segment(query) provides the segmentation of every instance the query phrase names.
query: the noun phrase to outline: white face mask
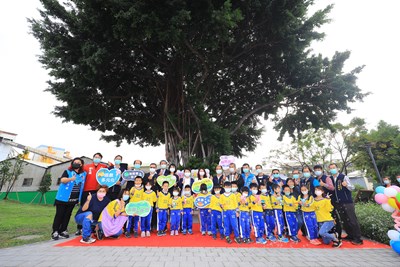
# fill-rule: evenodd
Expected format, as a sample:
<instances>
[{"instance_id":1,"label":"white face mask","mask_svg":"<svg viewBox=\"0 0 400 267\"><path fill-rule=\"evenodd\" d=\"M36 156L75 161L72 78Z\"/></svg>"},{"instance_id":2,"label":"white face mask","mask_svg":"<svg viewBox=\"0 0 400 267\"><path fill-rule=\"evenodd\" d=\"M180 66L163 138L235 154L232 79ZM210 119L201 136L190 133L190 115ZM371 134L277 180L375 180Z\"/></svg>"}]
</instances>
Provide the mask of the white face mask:
<instances>
[{"instance_id":1,"label":"white face mask","mask_svg":"<svg viewBox=\"0 0 400 267\"><path fill-rule=\"evenodd\" d=\"M150 186L146 186L146 189L149 190L153 187Z\"/></svg>"},{"instance_id":2,"label":"white face mask","mask_svg":"<svg viewBox=\"0 0 400 267\"><path fill-rule=\"evenodd\" d=\"M175 172L175 168L170 168L170 172Z\"/></svg>"},{"instance_id":3,"label":"white face mask","mask_svg":"<svg viewBox=\"0 0 400 267\"><path fill-rule=\"evenodd\" d=\"M219 169L217 170L216 171L217 174L222 174L222 170Z\"/></svg>"},{"instance_id":4,"label":"white face mask","mask_svg":"<svg viewBox=\"0 0 400 267\"><path fill-rule=\"evenodd\" d=\"M263 194L267 193L267 189L261 189L261 191Z\"/></svg>"},{"instance_id":5,"label":"white face mask","mask_svg":"<svg viewBox=\"0 0 400 267\"><path fill-rule=\"evenodd\" d=\"M161 169L166 169L167 167L167 165L166 164L162 164L161 167Z\"/></svg>"},{"instance_id":6,"label":"white face mask","mask_svg":"<svg viewBox=\"0 0 400 267\"><path fill-rule=\"evenodd\" d=\"M184 176L185 174L185 177L188 177L186 178L190 177L191 173L189 172L185 172Z\"/></svg>"},{"instance_id":7,"label":"white face mask","mask_svg":"<svg viewBox=\"0 0 400 267\"><path fill-rule=\"evenodd\" d=\"M232 192L231 191L231 188L225 188L225 192L228 193Z\"/></svg>"},{"instance_id":8,"label":"white face mask","mask_svg":"<svg viewBox=\"0 0 400 267\"><path fill-rule=\"evenodd\" d=\"M155 168L150 168L150 173L153 173L157 170Z\"/></svg>"},{"instance_id":9,"label":"white face mask","mask_svg":"<svg viewBox=\"0 0 400 267\"><path fill-rule=\"evenodd\" d=\"M191 192L189 191L185 191L185 195L188 196L192 195L191 194Z\"/></svg>"},{"instance_id":10,"label":"white face mask","mask_svg":"<svg viewBox=\"0 0 400 267\"><path fill-rule=\"evenodd\" d=\"M315 190L315 194L318 196L320 196L324 193L322 191L318 190L316 192Z\"/></svg>"},{"instance_id":11,"label":"white face mask","mask_svg":"<svg viewBox=\"0 0 400 267\"><path fill-rule=\"evenodd\" d=\"M258 190L252 190L252 194L256 195L258 192Z\"/></svg>"},{"instance_id":12,"label":"white face mask","mask_svg":"<svg viewBox=\"0 0 400 267\"><path fill-rule=\"evenodd\" d=\"M238 188L234 187L232 187L232 192L237 192Z\"/></svg>"},{"instance_id":13,"label":"white face mask","mask_svg":"<svg viewBox=\"0 0 400 267\"><path fill-rule=\"evenodd\" d=\"M229 168L230 173L234 173L235 171L235 169L233 168Z\"/></svg>"},{"instance_id":14,"label":"white face mask","mask_svg":"<svg viewBox=\"0 0 400 267\"><path fill-rule=\"evenodd\" d=\"M205 172L203 171L201 171L199 172L200 176L204 176L205 174Z\"/></svg>"},{"instance_id":15,"label":"white face mask","mask_svg":"<svg viewBox=\"0 0 400 267\"><path fill-rule=\"evenodd\" d=\"M306 191L302 191L303 196L304 195L307 195L308 194L308 190L304 190Z\"/></svg>"},{"instance_id":16,"label":"white face mask","mask_svg":"<svg viewBox=\"0 0 400 267\"><path fill-rule=\"evenodd\" d=\"M247 197L248 195L247 191L246 193L245 191L242 195L243 197Z\"/></svg>"},{"instance_id":17,"label":"white face mask","mask_svg":"<svg viewBox=\"0 0 400 267\"><path fill-rule=\"evenodd\" d=\"M215 194L220 194L220 190L216 191L215 190Z\"/></svg>"},{"instance_id":18,"label":"white face mask","mask_svg":"<svg viewBox=\"0 0 400 267\"><path fill-rule=\"evenodd\" d=\"M174 191L173 194L174 196L178 196L179 192Z\"/></svg>"}]
</instances>

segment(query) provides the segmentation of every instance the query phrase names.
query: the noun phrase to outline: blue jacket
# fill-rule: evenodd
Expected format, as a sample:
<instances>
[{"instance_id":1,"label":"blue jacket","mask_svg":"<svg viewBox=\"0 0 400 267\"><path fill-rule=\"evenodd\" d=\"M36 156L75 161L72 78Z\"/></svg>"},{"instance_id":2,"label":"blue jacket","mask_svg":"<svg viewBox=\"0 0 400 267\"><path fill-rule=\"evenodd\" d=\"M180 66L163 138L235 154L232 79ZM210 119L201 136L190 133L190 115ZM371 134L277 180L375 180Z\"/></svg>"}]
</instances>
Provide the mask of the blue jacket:
<instances>
[{"instance_id":1,"label":"blue jacket","mask_svg":"<svg viewBox=\"0 0 400 267\"><path fill-rule=\"evenodd\" d=\"M75 184L80 184L79 203L80 201L83 190L86 177L86 172L81 172L83 173L78 174L74 171L70 170L67 170L68 176L68 178L70 178L75 175L76 175L76 179L75 181L71 181L67 183L61 183L57 192L56 199L56 200L66 202L68 202L73 188Z\"/></svg>"},{"instance_id":2,"label":"blue jacket","mask_svg":"<svg viewBox=\"0 0 400 267\"><path fill-rule=\"evenodd\" d=\"M249 187L255 177L255 175L251 173L250 172L248 177L247 178L243 172L241 175L242 179L243 177L244 182L244 186L248 187L250 189Z\"/></svg>"}]
</instances>

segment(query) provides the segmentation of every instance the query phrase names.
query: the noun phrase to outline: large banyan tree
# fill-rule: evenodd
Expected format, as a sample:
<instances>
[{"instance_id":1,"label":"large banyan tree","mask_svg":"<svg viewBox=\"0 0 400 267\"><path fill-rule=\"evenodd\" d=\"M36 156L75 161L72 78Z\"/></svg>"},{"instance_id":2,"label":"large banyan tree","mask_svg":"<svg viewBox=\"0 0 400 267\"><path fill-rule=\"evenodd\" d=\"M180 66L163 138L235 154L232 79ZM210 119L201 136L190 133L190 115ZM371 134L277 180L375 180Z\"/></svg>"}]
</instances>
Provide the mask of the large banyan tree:
<instances>
[{"instance_id":1,"label":"large banyan tree","mask_svg":"<svg viewBox=\"0 0 400 267\"><path fill-rule=\"evenodd\" d=\"M262 132L262 119L272 119L281 136L287 133L294 138L304 129L328 127L339 111L350 111L349 103L362 99L364 95L356 84L357 74L363 69L359 67L347 73L343 73L343 66L350 52L338 52L331 58L325 58L309 49L311 42L321 40L325 35L317 30L327 21L331 5L310 15L307 11L314 1L296 0L286 1L266 0L66 0L61 2L54 0L42 0L41 19L29 19L33 35L39 40L43 52L40 56L40 61L49 71L51 78L48 89L63 104L55 108L55 115L73 123L87 125L92 129L103 132L102 139L119 144L125 140L129 143L156 146L164 143L166 156L169 161L186 164L191 156L207 161L220 154L233 154L240 157L244 151L253 151Z\"/></svg>"}]
</instances>

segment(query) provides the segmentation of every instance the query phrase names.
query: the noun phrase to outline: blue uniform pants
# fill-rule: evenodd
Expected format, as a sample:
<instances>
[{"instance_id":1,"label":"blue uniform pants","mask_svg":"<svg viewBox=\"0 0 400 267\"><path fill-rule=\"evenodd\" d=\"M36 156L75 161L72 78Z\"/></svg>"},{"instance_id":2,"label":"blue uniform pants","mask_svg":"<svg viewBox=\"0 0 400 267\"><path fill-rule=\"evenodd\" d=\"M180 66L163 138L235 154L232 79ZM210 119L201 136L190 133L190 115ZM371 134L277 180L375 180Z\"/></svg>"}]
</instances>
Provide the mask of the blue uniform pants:
<instances>
[{"instance_id":1,"label":"blue uniform pants","mask_svg":"<svg viewBox=\"0 0 400 267\"><path fill-rule=\"evenodd\" d=\"M298 230L298 224L296 216L296 212L291 212L287 211L289 212L285 212L286 222L287 223L288 231L289 236L297 236Z\"/></svg>"},{"instance_id":2,"label":"blue uniform pants","mask_svg":"<svg viewBox=\"0 0 400 267\"><path fill-rule=\"evenodd\" d=\"M239 215L240 223L240 234L241 238L246 238L244 239L250 238L251 227L250 222L250 212L242 211L240 211L240 217Z\"/></svg>"},{"instance_id":3,"label":"blue uniform pants","mask_svg":"<svg viewBox=\"0 0 400 267\"><path fill-rule=\"evenodd\" d=\"M181 215L181 210L171 210L170 215L171 231L178 230L179 230L180 219Z\"/></svg>"},{"instance_id":4,"label":"blue uniform pants","mask_svg":"<svg viewBox=\"0 0 400 267\"><path fill-rule=\"evenodd\" d=\"M222 212L220 211L215 210L211 210L211 228L212 234L216 235L217 233L217 226L220 234L221 235L225 234L224 233L224 230L222 220Z\"/></svg>"},{"instance_id":5,"label":"blue uniform pants","mask_svg":"<svg viewBox=\"0 0 400 267\"><path fill-rule=\"evenodd\" d=\"M277 228L278 236L282 236L284 232L285 222L284 224L283 211L280 209L275 209L274 211L275 221Z\"/></svg>"},{"instance_id":6,"label":"blue uniform pants","mask_svg":"<svg viewBox=\"0 0 400 267\"><path fill-rule=\"evenodd\" d=\"M264 213L264 217L265 225L266 235L269 237L274 235L275 225L275 220L274 211L272 210L265 210Z\"/></svg>"},{"instance_id":7,"label":"blue uniform pants","mask_svg":"<svg viewBox=\"0 0 400 267\"><path fill-rule=\"evenodd\" d=\"M164 231L166 227L168 215L167 217L167 209L159 209L157 220L157 230L160 231Z\"/></svg>"},{"instance_id":8,"label":"blue uniform pants","mask_svg":"<svg viewBox=\"0 0 400 267\"><path fill-rule=\"evenodd\" d=\"M205 232L210 231L211 233L211 214L209 213L207 208L202 208L204 209L200 209L200 218L201 232Z\"/></svg>"},{"instance_id":9,"label":"blue uniform pants","mask_svg":"<svg viewBox=\"0 0 400 267\"><path fill-rule=\"evenodd\" d=\"M313 212L303 212L303 218L304 222L307 232L307 236L308 236L310 240L317 239L318 237L318 225L315 212L311 211Z\"/></svg>"},{"instance_id":10,"label":"blue uniform pants","mask_svg":"<svg viewBox=\"0 0 400 267\"><path fill-rule=\"evenodd\" d=\"M263 212L253 211L252 212L252 218L254 230L256 238L259 238L263 237L264 232L265 228L264 218L263 216Z\"/></svg>"},{"instance_id":11,"label":"blue uniform pants","mask_svg":"<svg viewBox=\"0 0 400 267\"><path fill-rule=\"evenodd\" d=\"M192 213L191 215L192 209L190 208L185 208L183 209L182 224L182 229L184 233L188 231L192 230L192 226L193 222Z\"/></svg>"},{"instance_id":12,"label":"blue uniform pants","mask_svg":"<svg viewBox=\"0 0 400 267\"><path fill-rule=\"evenodd\" d=\"M151 229L151 222L152 218L153 208L151 208L150 213L145 217L141 217L140 220L140 226L142 231L150 231Z\"/></svg>"},{"instance_id":13,"label":"blue uniform pants","mask_svg":"<svg viewBox=\"0 0 400 267\"><path fill-rule=\"evenodd\" d=\"M224 224L225 236L228 237L233 232L235 237L239 237L238 222L236 215L236 211L234 210L227 210L223 212Z\"/></svg>"}]
</instances>

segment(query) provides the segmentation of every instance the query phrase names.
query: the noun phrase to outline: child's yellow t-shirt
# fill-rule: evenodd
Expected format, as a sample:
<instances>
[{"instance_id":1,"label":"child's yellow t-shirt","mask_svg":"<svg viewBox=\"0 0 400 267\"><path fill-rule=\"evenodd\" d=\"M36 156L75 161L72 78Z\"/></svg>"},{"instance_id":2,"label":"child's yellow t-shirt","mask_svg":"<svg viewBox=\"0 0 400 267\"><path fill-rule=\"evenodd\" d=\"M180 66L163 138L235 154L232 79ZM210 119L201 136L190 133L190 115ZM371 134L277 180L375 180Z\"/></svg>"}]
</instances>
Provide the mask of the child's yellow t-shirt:
<instances>
[{"instance_id":1,"label":"child's yellow t-shirt","mask_svg":"<svg viewBox=\"0 0 400 267\"><path fill-rule=\"evenodd\" d=\"M282 210L282 204L283 204L282 200L278 200L277 197L278 196L272 195L271 196L271 200L272 208L274 209L278 209ZM281 195L280 197L282 197Z\"/></svg>"},{"instance_id":2,"label":"child's yellow t-shirt","mask_svg":"<svg viewBox=\"0 0 400 267\"><path fill-rule=\"evenodd\" d=\"M154 191L148 192L144 191L146 192L143 193L142 200L149 202L152 207L153 207L154 203L157 201L157 197L155 192Z\"/></svg>"},{"instance_id":3,"label":"child's yellow t-shirt","mask_svg":"<svg viewBox=\"0 0 400 267\"><path fill-rule=\"evenodd\" d=\"M237 203L239 203L242 195L240 192L235 192L237 193L230 193L234 195L235 195Z\"/></svg>"},{"instance_id":4,"label":"child's yellow t-shirt","mask_svg":"<svg viewBox=\"0 0 400 267\"><path fill-rule=\"evenodd\" d=\"M226 196L224 193L220 198L220 202L224 211L231 210L235 210L238 208L238 204L236 195L235 195L231 193L229 196Z\"/></svg>"},{"instance_id":5,"label":"child's yellow t-shirt","mask_svg":"<svg viewBox=\"0 0 400 267\"><path fill-rule=\"evenodd\" d=\"M296 212L298 207L298 203L296 198L293 196L289 196L288 198L285 194L283 197L283 210L286 212Z\"/></svg>"},{"instance_id":6,"label":"child's yellow t-shirt","mask_svg":"<svg viewBox=\"0 0 400 267\"><path fill-rule=\"evenodd\" d=\"M180 197L174 198L176 197L171 197L173 198L170 198L169 202L169 206L171 210L181 210L183 209L182 204L182 198Z\"/></svg>"},{"instance_id":7,"label":"child's yellow t-shirt","mask_svg":"<svg viewBox=\"0 0 400 267\"><path fill-rule=\"evenodd\" d=\"M98 222L101 222L102 220L102 216L104 212L106 212L108 213L110 217L112 217L117 213L123 212L125 211L125 207L124 206L121 210L120 200L116 199L116 200L111 201L101 213L99 217Z\"/></svg>"},{"instance_id":8,"label":"child's yellow t-shirt","mask_svg":"<svg viewBox=\"0 0 400 267\"><path fill-rule=\"evenodd\" d=\"M310 196L304 201L303 202L301 196L298 197L298 202L300 202L302 203L301 207L301 211L306 212L311 212L315 211L315 206L313 204L314 200L313 196Z\"/></svg>"},{"instance_id":9,"label":"child's yellow t-shirt","mask_svg":"<svg viewBox=\"0 0 400 267\"><path fill-rule=\"evenodd\" d=\"M261 212L263 212L262 201L261 195L256 195L258 196L251 195L250 198L251 203L250 207L252 211ZM261 201L258 201L259 200Z\"/></svg>"},{"instance_id":10,"label":"child's yellow t-shirt","mask_svg":"<svg viewBox=\"0 0 400 267\"><path fill-rule=\"evenodd\" d=\"M170 193L165 194L161 192L159 192L158 195L157 204L157 208L160 209L168 209L169 201L171 197L170 198Z\"/></svg>"},{"instance_id":11,"label":"child's yellow t-shirt","mask_svg":"<svg viewBox=\"0 0 400 267\"><path fill-rule=\"evenodd\" d=\"M220 200L221 196L219 197L218 197L215 195L214 194L211 198L211 203L210 201L209 209L222 212L222 209L220 204Z\"/></svg>"},{"instance_id":12,"label":"child's yellow t-shirt","mask_svg":"<svg viewBox=\"0 0 400 267\"><path fill-rule=\"evenodd\" d=\"M193 209L194 207L194 200L193 196L188 197L184 196L183 199L183 208L189 208Z\"/></svg>"},{"instance_id":13,"label":"child's yellow t-shirt","mask_svg":"<svg viewBox=\"0 0 400 267\"><path fill-rule=\"evenodd\" d=\"M263 209L266 210L272 210L272 208L271 199L269 195L267 195L261 194L261 201L263 205L264 203Z\"/></svg>"},{"instance_id":14,"label":"child's yellow t-shirt","mask_svg":"<svg viewBox=\"0 0 400 267\"><path fill-rule=\"evenodd\" d=\"M331 212L333 209L333 207L331 203L331 200L329 199L323 198L325 199L319 200L314 199L314 201L312 205L315 207L315 212L317 219L318 222L332 221L333 219L331 213Z\"/></svg>"},{"instance_id":15,"label":"child's yellow t-shirt","mask_svg":"<svg viewBox=\"0 0 400 267\"><path fill-rule=\"evenodd\" d=\"M238 202L239 207L239 211L247 212L250 211L251 201L250 202L250 197L248 197L244 198L244 203L242 203L242 198L243 200L242 196L239 200L239 204Z\"/></svg>"},{"instance_id":16,"label":"child's yellow t-shirt","mask_svg":"<svg viewBox=\"0 0 400 267\"><path fill-rule=\"evenodd\" d=\"M133 187L130 190L130 198L129 202L131 203L134 202L138 202L142 200L144 191L143 187L142 189L137 189Z\"/></svg>"}]
</instances>

